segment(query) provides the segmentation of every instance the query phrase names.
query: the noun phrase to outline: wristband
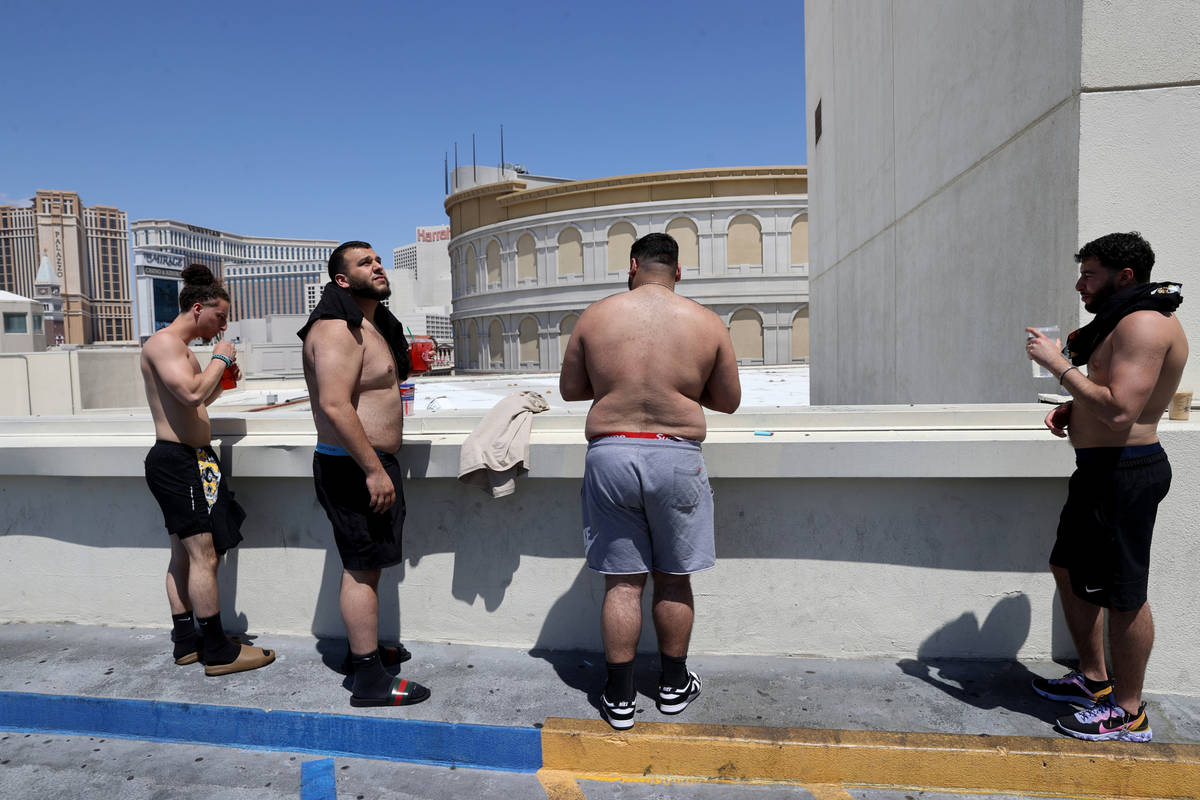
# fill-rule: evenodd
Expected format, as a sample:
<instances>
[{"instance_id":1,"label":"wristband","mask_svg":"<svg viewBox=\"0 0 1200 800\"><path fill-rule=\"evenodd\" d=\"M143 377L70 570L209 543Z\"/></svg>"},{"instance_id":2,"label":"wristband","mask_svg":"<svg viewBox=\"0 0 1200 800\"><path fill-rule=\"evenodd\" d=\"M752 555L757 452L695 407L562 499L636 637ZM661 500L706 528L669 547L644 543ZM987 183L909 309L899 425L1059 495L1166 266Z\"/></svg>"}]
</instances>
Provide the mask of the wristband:
<instances>
[{"instance_id":1,"label":"wristband","mask_svg":"<svg viewBox=\"0 0 1200 800\"><path fill-rule=\"evenodd\" d=\"M1058 380L1061 386L1066 374L1072 370L1078 370L1080 367L1073 365L1067 368L1059 375Z\"/></svg>"},{"instance_id":2,"label":"wristband","mask_svg":"<svg viewBox=\"0 0 1200 800\"><path fill-rule=\"evenodd\" d=\"M215 354L215 352L212 356L213 359L218 359L224 362L227 367L231 367L233 362L229 357L222 354Z\"/></svg>"}]
</instances>

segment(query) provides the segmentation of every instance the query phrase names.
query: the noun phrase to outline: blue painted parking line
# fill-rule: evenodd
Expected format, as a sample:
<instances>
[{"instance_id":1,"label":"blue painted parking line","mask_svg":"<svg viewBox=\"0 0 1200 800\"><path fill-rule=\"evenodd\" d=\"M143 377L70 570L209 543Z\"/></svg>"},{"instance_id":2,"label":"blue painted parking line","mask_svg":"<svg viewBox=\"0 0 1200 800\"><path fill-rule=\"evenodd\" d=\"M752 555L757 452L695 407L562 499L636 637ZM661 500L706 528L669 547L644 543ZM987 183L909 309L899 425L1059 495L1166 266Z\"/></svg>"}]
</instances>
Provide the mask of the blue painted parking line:
<instances>
[{"instance_id":1,"label":"blue painted parking line","mask_svg":"<svg viewBox=\"0 0 1200 800\"><path fill-rule=\"evenodd\" d=\"M333 758L326 758L302 763L301 773L300 800L337 800L336 781Z\"/></svg>"},{"instance_id":2,"label":"blue painted parking line","mask_svg":"<svg viewBox=\"0 0 1200 800\"><path fill-rule=\"evenodd\" d=\"M168 702L7 692L0 692L0 729L105 736L153 741L177 742L338 755L521 772L536 772L542 765L541 732L534 728L423 721Z\"/></svg>"}]
</instances>

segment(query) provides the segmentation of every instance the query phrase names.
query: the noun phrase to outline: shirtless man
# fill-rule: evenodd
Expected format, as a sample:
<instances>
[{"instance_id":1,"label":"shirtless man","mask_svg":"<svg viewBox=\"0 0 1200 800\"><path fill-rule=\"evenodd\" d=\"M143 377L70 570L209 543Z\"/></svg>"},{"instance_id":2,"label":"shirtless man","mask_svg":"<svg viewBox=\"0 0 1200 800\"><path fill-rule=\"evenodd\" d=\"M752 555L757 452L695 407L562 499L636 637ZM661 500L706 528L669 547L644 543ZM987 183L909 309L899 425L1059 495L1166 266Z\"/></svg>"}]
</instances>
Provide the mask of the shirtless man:
<instances>
[{"instance_id":1,"label":"shirtless man","mask_svg":"<svg viewBox=\"0 0 1200 800\"><path fill-rule=\"evenodd\" d=\"M615 729L628 729L634 724L635 704L633 665L641 630L643 591L649 571L654 573L653 616L662 664L656 707L664 714L680 714L701 691L701 680L685 666L694 616L690 574L715 566L712 495L701 451L707 428L702 407L732 414L740 404L741 389L730 336L717 314L673 292L680 275L677 243L667 234L653 233L632 245L628 291L594 303L582 313L563 356L559 388L564 401L593 399L584 430L589 441L583 488L583 521L587 566L605 575L606 587L601 620L608 675L601 702L603 715Z\"/></svg>"},{"instance_id":2,"label":"shirtless man","mask_svg":"<svg viewBox=\"0 0 1200 800\"><path fill-rule=\"evenodd\" d=\"M1075 257L1081 266L1076 288L1094 321L1070 335L1062 355L1053 342L1030 327L1027 356L1053 373L1073 399L1049 412L1044 423L1055 436L1070 436L1077 460L1050 560L1068 626L1080 657L1079 669L1060 679L1034 679L1033 688L1042 696L1084 707L1079 712L1059 718L1055 727L1068 735L1091 740L1150 741L1152 733L1141 697L1145 670L1155 634L1146 598L1151 537L1158 504L1168 492L1172 471L1157 436L1157 424L1179 384L1189 350L1184 331L1173 312L1182 300L1178 284L1148 282L1155 257L1148 243L1136 233L1113 233L1084 245ZM1105 661L1102 608L1108 608L1112 680Z\"/></svg>"},{"instance_id":3,"label":"shirtless man","mask_svg":"<svg viewBox=\"0 0 1200 800\"><path fill-rule=\"evenodd\" d=\"M219 555L241 542L240 525L245 515L234 499L211 443L211 429L206 407L221 395L221 375L228 368L236 379L240 377L233 344L223 340L214 346L212 358L204 370L187 345L195 339L210 340L226 328L230 302L228 294L205 266L192 264L181 273L185 284L179 298L181 313L173 322L150 337L142 347L141 368L157 441L145 459L146 480L163 513L172 549L165 583L173 620L174 662L180 665L204 662L206 675L222 675L263 667L276 659L272 651L231 642L221 626L217 577Z\"/></svg>"},{"instance_id":4,"label":"shirtless man","mask_svg":"<svg viewBox=\"0 0 1200 800\"><path fill-rule=\"evenodd\" d=\"M313 465L316 493L331 523L343 566L339 602L349 641L348 669L353 672L351 706L411 705L427 699L431 693L423 685L393 675L385 669L411 657L405 648L378 646L378 584L382 569L402 562L402 533L406 510L402 487L403 474L395 455L402 445L403 413L400 385L409 368L407 346L398 322L380 302L391 295L380 257L367 242L350 241L339 245L330 256L328 269L331 280L304 328L298 334L303 341L303 363L318 440Z\"/></svg>"}]
</instances>

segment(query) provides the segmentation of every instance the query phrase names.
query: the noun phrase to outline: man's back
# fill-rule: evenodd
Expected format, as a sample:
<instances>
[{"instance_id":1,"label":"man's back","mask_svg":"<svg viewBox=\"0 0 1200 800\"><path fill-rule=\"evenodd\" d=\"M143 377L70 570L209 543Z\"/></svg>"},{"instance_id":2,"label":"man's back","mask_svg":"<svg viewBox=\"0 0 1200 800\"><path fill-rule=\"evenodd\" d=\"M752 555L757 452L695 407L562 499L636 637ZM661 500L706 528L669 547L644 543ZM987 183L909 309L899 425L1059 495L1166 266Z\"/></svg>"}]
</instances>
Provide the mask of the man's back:
<instances>
[{"instance_id":1,"label":"man's back","mask_svg":"<svg viewBox=\"0 0 1200 800\"><path fill-rule=\"evenodd\" d=\"M578 323L564 359L564 375L583 367L595 401L587 419L586 434L589 438L609 432L633 431L663 433L699 441L705 439L706 427L701 404L731 414L741 401L737 367L728 333L715 313L659 284L644 284L637 289L602 300L588 308Z\"/></svg>"},{"instance_id":2,"label":"man's back","mask_svg":"<svg viewBox=\"0 0 1200 800\"><path fill-rule=\"evenodd\" d=\"M200 372L199 362L187 346L172 331L164 329L157 332L147 340L143 347L140 364L148 403L155 425L157 439L184 443L199 447L207 445L211 438L209 417L203 402L186 402L177 394L184 391L184 384Z\"/></svg>"}]
</instances>

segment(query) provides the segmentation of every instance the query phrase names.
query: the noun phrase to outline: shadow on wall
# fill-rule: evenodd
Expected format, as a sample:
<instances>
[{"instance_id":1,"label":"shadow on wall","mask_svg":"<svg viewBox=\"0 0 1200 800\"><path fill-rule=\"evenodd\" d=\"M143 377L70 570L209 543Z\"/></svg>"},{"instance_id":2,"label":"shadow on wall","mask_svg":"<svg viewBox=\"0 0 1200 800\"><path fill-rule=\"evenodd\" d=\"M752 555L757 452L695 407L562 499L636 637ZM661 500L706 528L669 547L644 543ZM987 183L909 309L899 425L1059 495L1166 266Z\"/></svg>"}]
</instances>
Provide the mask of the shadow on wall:
<instances>
[{"instance_id":1,"label":"shadow on wall","mask_svg":"<svg viewBox=\"0 0 1200 800\"><path fill-rule=\"evenodd\" d=\"M966 612L933 632L920 646L916 659L903 659L896 665L906 674L923 680L961 702L983 710L1002 708L1051 723L1062 713L1062 708L1035 695L1029 685L1036 675L1017 661L1017 654L1028 636L1031 625L1031 603L1025 594L1017 593L999 600L981 626L974 612ZM956 658L945 658L946 653L954 653ZM969 660L983 657L989 661Z\"/></svg>"},{"instance_id":2,"label":"shadow on wall","mask_svg":"<svg viewBox=\"0 0 1200 800\"><path fill-rule=\"evenodd\" d=\"M715 479L718 559L764 558L892 564L939 569L1035 573L1044 571L1066 480L725 480ZM571 589L558 601L538 640L584 649L598 647L595 621L602 584L584 573L578 479L521 479L515 494L498 500L449 478L411 480L404 486L408 508L405 532L406 563L415 566L429 554L453 554L452 596L467 606L481 601L488 612L499 611L523 557L562 559L562 570L580 571ZM91 547L167 547L160 511L139 478L7 476L0 488L0 532L50 537ZM340 573L329 526L308 478L241 478L232 473L230 479L247 513L242 548L320 549L327 552L313 629L318 635L343 635L336 599ZM385 572L381 589L381 629L386 639L401 632L397 587L406 574L404 565ZM223 609L236 611L237 557L235 553L222 571ZM422 474L420 448L413 449L413 470ZM45 502L50 497L71 498L71 502Z\"/></svg>"}]
</instances>

